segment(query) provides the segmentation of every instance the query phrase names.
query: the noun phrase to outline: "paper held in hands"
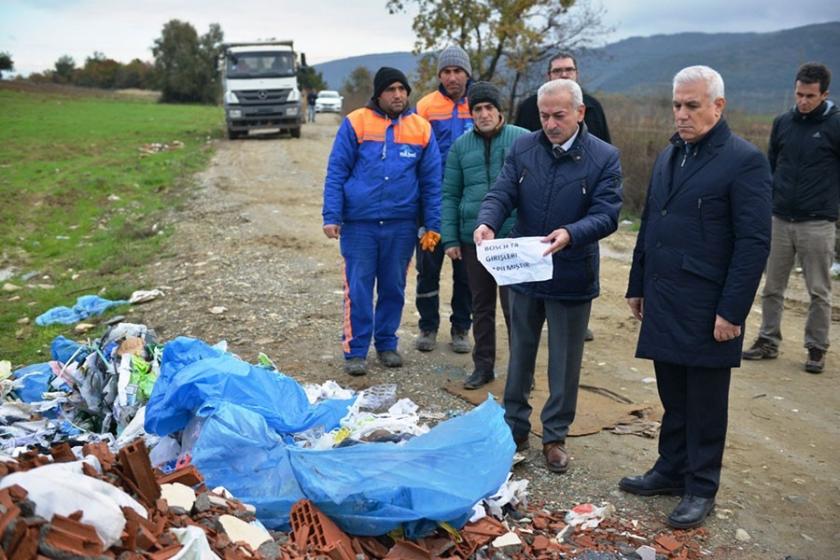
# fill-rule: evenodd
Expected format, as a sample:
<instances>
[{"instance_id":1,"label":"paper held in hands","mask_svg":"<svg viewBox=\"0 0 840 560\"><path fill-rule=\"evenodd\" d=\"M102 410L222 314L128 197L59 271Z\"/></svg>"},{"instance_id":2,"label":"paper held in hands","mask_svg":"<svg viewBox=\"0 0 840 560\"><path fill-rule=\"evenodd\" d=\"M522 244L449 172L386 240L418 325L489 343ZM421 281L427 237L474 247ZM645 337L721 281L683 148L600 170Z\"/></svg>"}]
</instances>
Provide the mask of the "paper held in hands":
<instances>
[{"instance_id":1,"label":"paper held in hands","mask_svg":"<svg viewBox=\"0 0 840 560\"><path fill-rule=\"evenodd\" d=\"M477 246L477 256L479 261L491 274L498 285L506 285L527 282L545 281L552 278L553 272L553 263L551 255L542 256L549 244L541 242L542 237L521 237L486 240Z\"/></svg>"}]
</instances>

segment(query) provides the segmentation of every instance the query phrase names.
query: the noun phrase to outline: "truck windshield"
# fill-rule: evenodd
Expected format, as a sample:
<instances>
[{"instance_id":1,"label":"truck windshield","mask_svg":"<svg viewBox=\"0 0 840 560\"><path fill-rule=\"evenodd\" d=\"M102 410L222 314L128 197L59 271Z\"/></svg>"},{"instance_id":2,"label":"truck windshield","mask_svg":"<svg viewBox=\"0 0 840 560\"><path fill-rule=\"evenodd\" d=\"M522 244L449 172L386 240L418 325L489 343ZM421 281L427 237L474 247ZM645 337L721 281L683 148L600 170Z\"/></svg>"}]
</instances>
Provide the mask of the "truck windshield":
<instances>
[{"instance_id":1,"label":"truck windshield","mask_svg":"<svg viewBox=\"0 0 840 560\"><path fill-rule=\"evenodd\" d=\"M228 78L282 77L295 75L294 58L291 52L258 52L254 53L229 53L226 60L226 74Z\"/></svg>"}]
</instances>

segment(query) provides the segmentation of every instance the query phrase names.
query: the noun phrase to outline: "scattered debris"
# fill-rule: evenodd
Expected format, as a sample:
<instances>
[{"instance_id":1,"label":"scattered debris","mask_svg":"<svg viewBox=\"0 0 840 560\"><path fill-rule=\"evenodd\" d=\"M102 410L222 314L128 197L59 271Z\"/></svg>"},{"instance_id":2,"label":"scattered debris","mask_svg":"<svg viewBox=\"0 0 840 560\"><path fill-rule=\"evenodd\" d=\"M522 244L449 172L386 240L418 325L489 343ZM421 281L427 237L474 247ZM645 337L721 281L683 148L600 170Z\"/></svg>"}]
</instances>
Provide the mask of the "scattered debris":
<instances>
[{"instance_id":1,"label":"scattered debris","mask_svg":"<svg viewBox=\"0 0 840 560\"><path fill-rule=\"evenodd\" d=\"M184 148L184 143L176 140L168 143L148 143L144 144L138 149L142 156L148 155L180 149Z\"/></svg>"}]
</instances>

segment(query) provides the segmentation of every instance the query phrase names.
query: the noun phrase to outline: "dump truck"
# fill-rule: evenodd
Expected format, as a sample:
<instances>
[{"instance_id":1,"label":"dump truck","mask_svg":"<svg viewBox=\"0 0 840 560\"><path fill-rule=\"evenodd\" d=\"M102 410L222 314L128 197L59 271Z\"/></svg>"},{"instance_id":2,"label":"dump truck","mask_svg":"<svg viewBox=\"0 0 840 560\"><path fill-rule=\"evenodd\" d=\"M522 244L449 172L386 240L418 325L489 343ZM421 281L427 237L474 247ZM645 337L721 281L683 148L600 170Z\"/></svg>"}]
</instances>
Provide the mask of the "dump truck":
<instances>
[{"instance_id":1,"label":"dump truck","mask_svg":"<svg viewBox=\"0 0 840 560\"><path fill-rule=\"evenodd\" d=\"M302 122L301 97L297 79L297 71L300 64L305 64L304 54L298 59L292 41L266 41L249 43L224 43L220 63L222 76L223 98L228 138L233 139L252 133L288 131L293 138L300 138Z\"/></svg>"}]
</instances>

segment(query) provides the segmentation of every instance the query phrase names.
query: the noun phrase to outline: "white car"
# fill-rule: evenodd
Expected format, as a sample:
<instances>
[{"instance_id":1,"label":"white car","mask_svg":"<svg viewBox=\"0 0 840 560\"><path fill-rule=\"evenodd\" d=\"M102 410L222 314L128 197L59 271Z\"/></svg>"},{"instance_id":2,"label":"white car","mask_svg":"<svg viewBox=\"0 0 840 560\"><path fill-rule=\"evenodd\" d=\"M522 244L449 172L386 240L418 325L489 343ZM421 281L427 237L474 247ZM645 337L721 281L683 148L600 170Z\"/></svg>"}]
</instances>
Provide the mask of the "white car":
<instances>
[{"instance_id":1,"label":"white car","mask_svg":"<svg viewBox=\"0 0 840 560\"><path fill-rule=\"evenodd\" d=\"M329 90L323 90L318 93L315 105L316 112L331 112L340 113L342 109L342 104L343 98L337 91Z\"/></svg>"}]
</instances>

